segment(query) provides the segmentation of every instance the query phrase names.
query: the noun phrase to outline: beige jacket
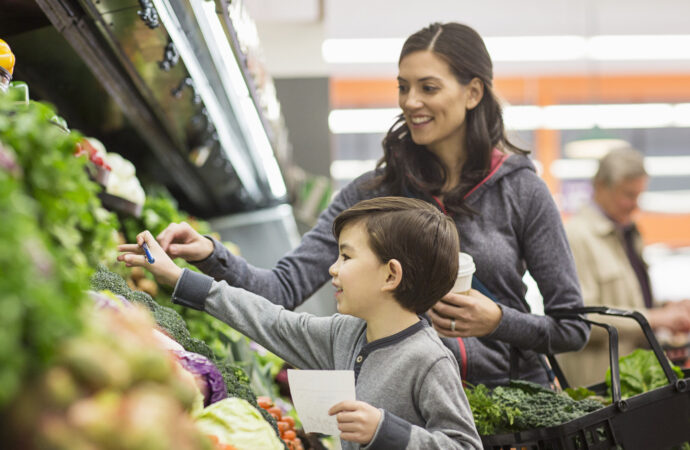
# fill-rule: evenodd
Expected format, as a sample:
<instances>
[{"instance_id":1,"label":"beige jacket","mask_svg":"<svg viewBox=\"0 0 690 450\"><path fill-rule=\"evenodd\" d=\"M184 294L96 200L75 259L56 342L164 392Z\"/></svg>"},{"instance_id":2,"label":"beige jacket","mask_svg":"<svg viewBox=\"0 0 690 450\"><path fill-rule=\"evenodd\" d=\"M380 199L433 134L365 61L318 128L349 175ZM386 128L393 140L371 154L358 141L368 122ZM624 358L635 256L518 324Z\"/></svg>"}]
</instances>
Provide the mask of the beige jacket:
<instances>
[{"instance_id":1,"label":"beige jacket","mask_svg":"<svg viewBox=\"0 0 690 450\"><path fill-rule=\"evenodd\" d=\"M629 310L638 310L644 314L646 310L638 280L624 250L622 235L608 218L594 205L588 205L570 219L565 226L575 261L585 306L606 306ZM558 360L571 386L587 386L604 381L605 373L609 366L608 334L602 328L593 326L588 344L581 351L562 354L558 356ZM638 324L632 319L604 316L592 314L588 317L592 320L612 324L617 328L619 335L619 356L623 356L640 347L648 347L647 342ZM641 255L643 244L640 234L636 229L635 246L637 253Z\"/></svg>"}]
</instances>

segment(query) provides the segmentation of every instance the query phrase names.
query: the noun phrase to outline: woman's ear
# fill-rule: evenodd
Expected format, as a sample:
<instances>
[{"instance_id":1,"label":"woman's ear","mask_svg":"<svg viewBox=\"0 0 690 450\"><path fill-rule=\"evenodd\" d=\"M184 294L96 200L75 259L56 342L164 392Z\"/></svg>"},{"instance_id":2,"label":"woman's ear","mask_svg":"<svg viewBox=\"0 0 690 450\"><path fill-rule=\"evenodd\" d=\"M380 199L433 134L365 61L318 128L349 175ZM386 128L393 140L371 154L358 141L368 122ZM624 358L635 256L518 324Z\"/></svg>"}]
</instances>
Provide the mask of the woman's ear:
<instances>
[{"instance_id":1,"label":"woman's ear","mask_svg":"<svg viewBox=\"0 0 690 450\"><path fill-rule=\"evenodd\" d=\"M402 280L402 267L399 261L395 259L391 259L386 263L385 268L385 279L384 283L382 287L382 291L392 292L398 287Z\"/></svg>"},{"instance_id":2,"label":"woman's ear","mask_svg":"<svg viewBox=\"0 0 690 450\"><path fill-rule=\"evenodd\" d=\"M466 87L468 94L466 104L466 108L469 110L475 108L480 102L483 97L484 93L484 84L477 76L468 83Z\"/></svg>"}]
</instances>

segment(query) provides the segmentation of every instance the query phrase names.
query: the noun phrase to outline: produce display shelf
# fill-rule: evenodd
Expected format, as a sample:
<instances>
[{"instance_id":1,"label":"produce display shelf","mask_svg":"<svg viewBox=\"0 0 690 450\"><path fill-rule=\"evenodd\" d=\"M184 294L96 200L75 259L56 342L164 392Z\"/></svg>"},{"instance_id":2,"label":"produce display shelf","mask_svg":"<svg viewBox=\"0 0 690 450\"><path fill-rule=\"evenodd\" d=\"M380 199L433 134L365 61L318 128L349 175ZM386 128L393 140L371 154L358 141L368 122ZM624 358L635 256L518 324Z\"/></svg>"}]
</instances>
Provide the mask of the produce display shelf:
<instances>
[{"instance_id":1,"label":"produce display shelf","mask_svg":"<svg viewBox=\"0 0 690 450\"><path fill-rule=\"evenodd\" d=\"M610 344L613 400L610 405L566 423L556 426L511 433L482 436L484 450L608 450L613 449L636 450L661 450L681 448L683 444L690 441L690 369L684 369L682 378L678 379L671 369L645 318L639 313L599 307L590 307L554 314L561 317L578 317L584 321L607 328ZM586 320L580 314L596 313L631 318L640 324L669 381L665 386L624 399L620 398L620 380L618 370L617 332L614 327ZM597 394L605 396L608 388L604 382L588 388Z\"/></svg>"},{"instance_id":2,"label":"produce display shelf","mask_svg":"<svg viewBox=\"0 0 690 450\"><path fill-rule=\"evenodd\" d=\"M100 192L98 195L104 207L109 210L120 214L132 216L137 218L141 216L143 205L135 203L120 197L104 192Z\"/></svg>"}]
</instances>

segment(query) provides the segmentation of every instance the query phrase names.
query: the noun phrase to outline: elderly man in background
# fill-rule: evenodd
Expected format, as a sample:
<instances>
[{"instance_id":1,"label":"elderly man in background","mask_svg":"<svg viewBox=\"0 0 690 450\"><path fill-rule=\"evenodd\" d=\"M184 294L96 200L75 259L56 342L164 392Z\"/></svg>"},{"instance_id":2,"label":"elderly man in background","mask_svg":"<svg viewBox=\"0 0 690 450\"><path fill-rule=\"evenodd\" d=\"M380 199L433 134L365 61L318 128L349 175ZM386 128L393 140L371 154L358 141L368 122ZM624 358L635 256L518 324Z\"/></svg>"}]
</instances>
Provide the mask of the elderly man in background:
<instances>
[{"instance_id":1,"label":"elderly man in background","mask_svg":"<svg viewBox=\"0 0 690 450\"><path fill-rule=\"evenodd\" d=\"M593 201L583 208L566 223L566 230L575 261L585 306L605 306L643 312L654 331L664 328L673 333L690 331L690 302L668 302L662 307L654 303L646 264L642 257L643 241L633 219L633 213L638 209L638 198L645 189L649 178L645 170L643 155L630 147L610 151L600 162L598 170L593 179ZM600 327L593 327L589 342L581 351L559 355L559 361L570 384L574 386L586 386L603 381L609 363L608 334ZM648 347L639 325L631 319L597 316L593 320L610 323L619 330L619 355L623 356L638 348Z\"/></svg>"}]
</instances>

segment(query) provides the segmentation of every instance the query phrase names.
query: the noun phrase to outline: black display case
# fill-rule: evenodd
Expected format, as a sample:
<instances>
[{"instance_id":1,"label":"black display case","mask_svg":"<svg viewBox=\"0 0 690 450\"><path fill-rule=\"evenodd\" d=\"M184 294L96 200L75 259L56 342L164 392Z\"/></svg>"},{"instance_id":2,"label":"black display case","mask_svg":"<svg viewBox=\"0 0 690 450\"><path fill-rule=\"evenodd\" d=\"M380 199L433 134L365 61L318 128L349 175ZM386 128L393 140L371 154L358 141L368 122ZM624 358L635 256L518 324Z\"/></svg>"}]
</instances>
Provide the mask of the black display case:
<instances>
[{"instance_id":1,"label":"black display case","mask_svg":"<svg viewBox=\"0 0 690 450\"><path fill-rule=\"evenodd\" d=\"M274 206L286 202L285 184L271 142L272 130L264 118L224 0L0 0L0 37L9 42L17 58L14 79L28 82L32 99L52 102L71 127L101 140L109 151L120 153L135 164L140 180L164 184L180 203L180 208L200 217L209 218Z\"/></svg>"}]
</instances>

